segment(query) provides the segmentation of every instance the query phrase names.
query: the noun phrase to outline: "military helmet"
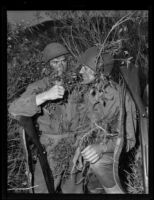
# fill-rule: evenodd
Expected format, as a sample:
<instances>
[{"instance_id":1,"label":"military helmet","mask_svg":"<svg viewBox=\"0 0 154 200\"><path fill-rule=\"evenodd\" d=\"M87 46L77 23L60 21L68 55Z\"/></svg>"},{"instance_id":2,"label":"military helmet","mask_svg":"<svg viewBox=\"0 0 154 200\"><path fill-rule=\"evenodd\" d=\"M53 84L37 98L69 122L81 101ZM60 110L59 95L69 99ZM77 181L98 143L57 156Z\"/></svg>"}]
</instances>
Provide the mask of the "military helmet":
<instances>
[{"instance_id":1,"label":"military helmet","mask_svg":"<svg viewBox=\"0 0 154 200\"><path fill-rule=\"evenodd\" d=\"M79 57L78 61L78 65L82 64L87 66L92 69L92 70L96 72L96 66L97 68L96 64L100 49L101 48L99 48L95 46L93 47L92 47L88 49ZM102 57L104 66L104 73L110 73L113 67L113 62L114 64L113 58L114 57L107 53L105 53L100 57Z\"/></svg>"},{"instance_id":2,"label":"military helmet","mask_svg":"<svg viewBox=\"0 0 154 200\"><path fill-rule=\"evenodd\" d=\"M43 54L42 61L44 62L48 62L50 60L55 58L69 53L68 51L62 44L54 42L55 43L51 43L47 45L44 49L42 53Z\"/></svg>"}]
</instances>

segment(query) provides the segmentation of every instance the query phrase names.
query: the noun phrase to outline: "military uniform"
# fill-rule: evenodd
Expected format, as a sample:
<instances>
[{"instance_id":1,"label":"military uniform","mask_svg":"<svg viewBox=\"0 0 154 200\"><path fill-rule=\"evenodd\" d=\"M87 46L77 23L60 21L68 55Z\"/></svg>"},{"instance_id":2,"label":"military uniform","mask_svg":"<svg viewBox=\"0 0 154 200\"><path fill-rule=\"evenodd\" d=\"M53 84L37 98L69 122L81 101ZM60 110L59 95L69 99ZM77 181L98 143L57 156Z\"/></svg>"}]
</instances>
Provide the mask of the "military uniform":
<instances>
[{"instance_id":1,"label":"military uniform","mask_svg":"<svg viewBox=\"0 0 154 200\"><path fill-rule=\"evenodd\" d=\"M114 64L114 56L110 53L102 52L101 47L93 46L88 49L82 54L80 56L78 60L78 65L82 67L81 72L85 78L85 84L88 81L92 82L94 75L96 80L102 72L102 77L101 82L103 81L102 87L95 91L95 95L88 95L91 103L92 101L92 107L91 111L92 123L101 130L101 136L99 140L100 144L102 144L103 156L99 155L99 152L96 153L95 147L91 147L93 150L93 156L101 158L95 163L91 163L90 167L100 182L106 193L124 193L120 183L118 171L120 154L125 144L126 151L128 151L135 146L136 118L136 110L135 105L130 95L125 87L125 83L121 80L118 84L111 80L109 75L111 74ZM84 156L86 160L90 160L90 155L92 158L92 153L89 152L89 154ZM103 89L102 93L96 91L99 91ZM89 69L93 71L84 71ZM87 78L89 75L89 81ZM97 150L98 146L95 146ZM101 153L100 147L99 149L100 153ZM106 137L108 134L108 138Z\"/></svg>"},{"instance_id":2,"label":"military uniform","mask_svg":"<svg viewBox=\"0 0 154 200\"><path fill-rule=\"evenodd\" d=\"M98 190L93 190L92 182L100 183L95 185L98 187L103 187L111 193L119 191L114 188L115 183L113 171L114 157L118 139L121 134L121 86L111 81L110 82L106 79L102 79L99 83L94 83L93 88L83 85L84 91L74 90L68 97L67 102L59 101L60 102L49 101L44 103L39 106L36 105L36 95L45 92L54 85L54 84L49 76L28 86L25 92L9 106L9 111L17 120L21 116L27 116L29 117L36 116L38 128L41 134L40 139L41 144L45 147L49 164L54 176L55 188L61 187L62 193L85 193L87 188L93 193L98 192ZM131 149L135 143L136 115L136 109L130 95L126 92L124 99L125 119L125 137ZM99 144L104 150L99 159L96 163L92 164L86 162L81 155L81 151L90 144ZM44 62L47 62L57 57L68 53L67 49L59 43L51 43L45 47L43 55ZM96 68L98 49L99 48L93 47L89 49L79 58L78 63L86 65L92 69ZM47 189L45 184L43 175L38 162L36 163L35 170L34 184L39 186L34 188L36 193L47 193ZM104 67L110 71L113 66L113 60L111 56L107 54L104 57Z\"/></svg>"},{"instance_id":3,"label":"military uniform","mask_svg":"<svg viewBox=\"0 0 154 200\"><path fill-rule=\"evenodd\" d=\"M99 136L94 142L100 143L101 142L108 147L109 151L105 152L101 159L96 164L92 164L90 168L97 177L98 178L104 174L105 178L100 180L102 186L111 188L113 184L110 178L113 164L113 155L119 131L119 106L120 108L119 99L119 86L115 83L112 85L108 84L100 93L97 89L98 85L96 87L95 96L90 88L81 99L75 90L69 97L67 103L63 104L57 104L50 102L53 107L50 111L46 105L36 106L36 94L43 92L49 87L50 82L49 78L45 78L28 86L27 90L16 100L10 105L9 111L14 117L27 116L31 117L37 114L38 115L37 122L41 133L40 140L41 144L46 148L49 164L53 172L55 181L55 188L60 181L61 176L64 171L62 186L63 193L83 193L83 183L76 185L74 183L76 177L78 181L82 179L82 171L84 163L79 155L75 162L72 162L83 137L95 126L97 131L97 126L101 127L113 136L107 138L104 144L104 137L100 138L104 131L99 130ZM126 138L135 142L135 136L136 122L135 115L136 113L135 106L129 94L127 94L125 99L126 117ZM39 163L36 164L35 179L35 185L40 185L34 190L39 193L47 193L47 190L42 176L39 167ZM73 166L75 164L75 172L79 172L75 177L75 173L70 174ZM82 149L89 144L82 142ZM100 172L99 170L99 165L103 166Z\"/></svg>"}]
</instances>

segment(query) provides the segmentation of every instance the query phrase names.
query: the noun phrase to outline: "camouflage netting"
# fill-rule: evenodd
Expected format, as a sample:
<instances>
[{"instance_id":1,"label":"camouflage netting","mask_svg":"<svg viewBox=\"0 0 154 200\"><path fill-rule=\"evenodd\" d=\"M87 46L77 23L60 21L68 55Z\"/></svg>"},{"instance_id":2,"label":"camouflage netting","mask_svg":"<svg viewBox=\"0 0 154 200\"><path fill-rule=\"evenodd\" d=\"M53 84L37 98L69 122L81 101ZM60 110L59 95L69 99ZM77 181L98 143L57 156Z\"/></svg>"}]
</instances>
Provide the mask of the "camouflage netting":
<instances>
[{"instance_id":1,"label":"camouflage netting","mask_svg":"<svg viewBox=\"0 0 154 200\"><path fill-rule=\"evenodd\" d=\"M89 117L93 115L92 104L90 105L86 101L87 106L88 107L84 106L84 113L82 108L80 112L76 114L81 117L79 121L80 122L75 129L71 130L71 119L68 115L74 112L79 112L76 110L70 110L69 111L70 107L66 105L65 116L64 120L61 121L59 128L59 133L55 136L60 139L58 139L58 144L57 142L53 149L52 147L54 143L54 136L50 136L48 140L48 144L45 144L47 150L48 154L49 161L51 157L50 154L53 154L52 159L55 164L53 172L54 177L61 175L64 171L63 179L68 178L68 176L71 172L72 168L72 161L74 158L77 148L79 147L81 152L85 147L91 144L99 144L101 143L106 146L111 139L117 137L118 133L116 129L117 118L119 117L119 113L117 109L115 113L112 118L108 119L107 118L102 120L101 118L97 120L95 118L94 120L98 124L92 124ZM67 103L72 103L78 106L81 103L83 103L84 94L88 91L92 90L93 91L98 91L103 94L103 88L110 84L115 84L110 79L106 80L104 76L102 82L95 82L85 86L84 91L78 89L80 88L78 84L74 84L73 89L74 87L73 94L74 94L73 98L69 99ZM52 118L54 107L58 104L52 105L54 104L47 103L48 106L45 105L45 108L48 109L48 113L51 113ZM68 137L63 138L67 133ZM65 102L59 102L62 104Z\"/></svg>"},{"instance_id":2,"label":"camouflage netting","mask_svg":"<svg viewBox=\"0 0 154 200\"><path fill-rule=\"evenodd\" d=\"M55 177L61 175L63 172L63 177L64 179L68 178L68 175L70 175L71 168L72 166L71 162L73 158L75 151L75 147L73 147L74 143L74 142L71 137L66 138L68 139L61 139L52 151L53 155L54 154L52 158L56 164L56 165L53 172L54 172L53 174Z\"/></svg>"}]
</instances>

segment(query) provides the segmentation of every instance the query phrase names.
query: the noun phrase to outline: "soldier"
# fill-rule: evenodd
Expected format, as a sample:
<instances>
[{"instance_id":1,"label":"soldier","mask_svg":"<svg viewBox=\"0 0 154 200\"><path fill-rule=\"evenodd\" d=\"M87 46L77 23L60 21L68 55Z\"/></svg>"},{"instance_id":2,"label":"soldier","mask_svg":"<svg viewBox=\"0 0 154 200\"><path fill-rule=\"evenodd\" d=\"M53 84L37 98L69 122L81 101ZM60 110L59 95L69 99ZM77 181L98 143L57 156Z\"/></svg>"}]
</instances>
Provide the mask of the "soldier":
<instances>
[{"instance_id":1,"label":"soldier","mask_svg":"<svg viewBox=\"0 0 154 200\"><path fill-rule=\"evenodd\" d=\"M85 96L85 101L89 108L89 116L92 126L94 130L99 130L102 135L102 139L100 139L100 142L88 144L81 152L84 161L90 163L90 168L96 176L104 189L106 193L124 193L119 180L118 172L118 168L119 156L117 156L121 150L123 146L124 138L126 139L126 150L127 152L135 146L136 116L136 110L135 105L130 95L123 86L118 84L111 79L109 77L113 68L114 61L113 56L104 53L98 60L97 66L96 63L100 48L94 46L85 51L79 58L78 62L81 67L80 73L82 74L83 78L83 84L89 84L94 83L93 87L89 91ZM96 82L96 76L99 76L101 81ZM97 73L97 69L101 69L103 73Z\"/></svg>"},{"instance_id":2,"label":"soldier","mask_svg":"<svg viewBox=\"0 0 154 200\"><path fill-rule=\"evenodd\" d=\"M52 76L46 77L40 80L29 85L24 93L10 105L9 110L10 114L16 119L19 120L21 116L26 116L30 117L37 116L37 123L39 127L39 131L41 132L40 140L42 145L44 145L46 149L51 169L53 164L50 160L50 155L49 151L51 150L48 144L51 140L55 140L56 144L58 134L60 130L61 117L61 113L65 113L62 111L65 110L65 105L61 105L55 102L55 100L59 100L63 98L65 91L64 87L56 80L52 81ZM53 70L57 78L58 76L60 81L63 74L67 67L66 55L69 54L68 50L62 45L58 43L49 43L43 51L43 60L46 64L48 63ZM40 186L35 188L35 193L48 193L48 191L44 179L40 166L38 161L35 167L34 184ZM58 183L59 182L55 181L55 188ZM49 137L53 134L54 139ZM53 108L49 108L51 104Z\"/></svg>"}]
</instances>

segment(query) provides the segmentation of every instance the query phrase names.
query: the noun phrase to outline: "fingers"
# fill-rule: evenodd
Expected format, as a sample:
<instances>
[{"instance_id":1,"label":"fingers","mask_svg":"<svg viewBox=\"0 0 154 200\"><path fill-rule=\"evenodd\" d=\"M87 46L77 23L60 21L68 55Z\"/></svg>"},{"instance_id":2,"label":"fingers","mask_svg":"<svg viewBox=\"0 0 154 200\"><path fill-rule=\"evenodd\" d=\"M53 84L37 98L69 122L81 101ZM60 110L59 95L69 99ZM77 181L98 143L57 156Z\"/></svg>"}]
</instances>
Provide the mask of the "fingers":
<instances>
[{"instance_id":1,"label":"fingers","mask_svg":"<svg viewBox=\"0 0 154 200\"><path fill-rule=\"evenodd\" d=\"M51 88L51 89L46 92L47 97L45 97L49 100L53 100L61 98L63 98L63 96L65 91L64 87L59 85L56 85Z\"/></svg>"},{"instance_id":2,"label":"fingers","mask_svg":"<svg viewBox=\"0 0 154 200\"><path fill-rule=\"evenodd\" d=\"M90 162L92 164L96 163L99 159L99 158L98 154L97 157L90 159L89 163Z\"/></svg>"},{"instance_id":3,"label":"fingers","mask_svg":"<svg viewBox=\"0 0 154 200\"><path fill-rule=\"evenodd\" d=\"M93 155L88 157L87 156L83 156L84 160L91 163L94 163L99 160L99 156L96 154Z\"/></svg>"},{"instance_id":4,"label":"fingers","mask_svg":"<svg viewBox=\"0 0 154 200\"><path fill-rule=\"evenodd\" d=\"M83 156L87 157L88 158L96 154L95 150L90 148L86 149L85 150L81 152Z\"/></svg>"},{"instance_id":5,"label":"fingers","mask_svg":"<svg viewBox=\"0 0 154 200\"><path fill-rule=\"evenodd\" d=\"M84 157L85 161L92 163L92 164L99 160L99 157L96 153L95 155L88 157L90 158Z\"/></svg>"},{"instance_id":6,"label":"fingers","mask_svg":"<svg viewBox=\"0 0 154 200\"><path fill-rule=\"evenodd\" d=\"M59 85L56 85L52 87L56 90L64 90L64 87Z\"/></svg>"},{"instance_id":7,"label":"fingers","mask_svg":"<svg viewBox=\"0 0 154 200\"><path fill-rule=\"evenodd\" d=\"M89 162L91 163L95 163L99 158L99 156L95 150L90 146L88 146L88 147L84 149L81 153L84 159Z\"/></svg>"},{"instance_id":8,"label":"fingers","mask_svg":"<svg viewBox=\"0 0 154 200\"><path fill-rule=\"evenodd\" d=\"M55 88L55 93L57 98L62 98L64 94L65 90L63 86L56 85Z\"/></svg>"},{"instance_id":9,"label":"fingers","mask_svg":"<svg viewBox=\"0 0 154 200\"><path fill-rule=\"evenodd\" d=\"M56 85L57 89L60 90L64 90L64 87L62 86Z\"/></svg>"},{"instance_id":10,"label":"fingers","mask_svg":"<svg viewBox=\"0 0 154 200\"><path fill-rule=\"evenodd\" d=\"M63 86L55 85L57 86L55 86L59 93L64 93L65 90Z\"/></svg>"},{"instance_id":11,"label":"fingers","mask_svg":"<svg viewBox=\"0 0 154 200\"><path fill-rule=\"evenodd\" d=\"M83 153L83 154L90 150L91 149L91 145L90 145L84 149L81 153Z\"/></svg>"},{"instance_id":12,"label":"fingers","mask_svg":"<svg viewBox=\"0 0 154 200\"><path fill-rule=\"evenodd\" d=\"M58 96L62 98L64 94L64 88L62 86L58 86L57 90L58 89L57 93L58 95Z\"/></svg>"},{"instance_id":13,"label":"fingers","mask_svg":"<svg viewBox=\"0 0 154 200\"><path fill-rule=\"evenodd\" d=\"M87 155L93 153L93 152L96 153L95 147L94 149L90 144L89 146L84 149L81 153L84 155Z\"/></svg>"},{"instance_id":14,"label":"fingers","mask_svg":"<svg viewBox=\"0 0 154 200\"><path fill-rule=\"evenodd\" d=\"M60 94L61 93L64 94L64 90L65 91L63 87L62 86L58 86L58 90Z\"/></svg>"}]
</instances>

